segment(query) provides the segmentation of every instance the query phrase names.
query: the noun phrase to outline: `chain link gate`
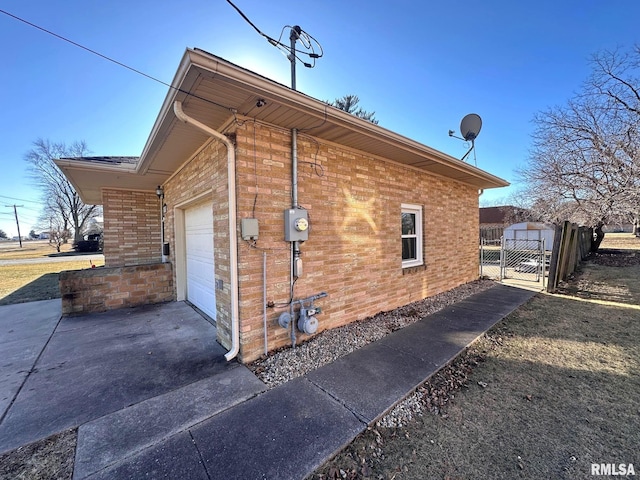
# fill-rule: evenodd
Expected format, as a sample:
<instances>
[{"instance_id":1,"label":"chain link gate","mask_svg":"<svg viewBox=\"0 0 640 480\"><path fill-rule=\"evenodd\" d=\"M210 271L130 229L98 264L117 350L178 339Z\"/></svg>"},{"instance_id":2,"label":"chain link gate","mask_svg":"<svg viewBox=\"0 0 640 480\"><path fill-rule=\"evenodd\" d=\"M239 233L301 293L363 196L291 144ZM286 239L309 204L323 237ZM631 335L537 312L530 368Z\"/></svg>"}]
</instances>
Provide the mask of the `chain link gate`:
<instances>
[{"instance_id":1,"label":"chain link gate","mask_svg":"<svg viewBox=\"0 0 640 480\"><path fill-rule=\"evenodd\" d=\"M482 237L480 248L480 276L496 280L500 279L501 265L501 244L502 238L489 240Z\"/></svg>"},{"instance_id":2,"label":"chain link gate","mask_svg":"<svg viewBox=\"0 0 640 480\"><path fill-rule=\"evenodd\" d=\"M500 280L508 278L538 282L542 279L544 288L544 276L547 265L545 251L544 239L537 240L533 239L507 239L503 238L501 250L501 273Z\"/></svg>"},{"instance_id":3,"label":"chain link gate","mask_svg":"<svg viewBox=\"0 0 640 480\"><path fill-rule=\"evenodd\" d=\"M483 239L480 246L480 275L502 281L506 279L511 279L529 281L537 283L541 281L544 289L546 271L549 264L546 252L544 239L507 239L503 238L499 241L488 241Z\"/></svg>"}]
</instances>

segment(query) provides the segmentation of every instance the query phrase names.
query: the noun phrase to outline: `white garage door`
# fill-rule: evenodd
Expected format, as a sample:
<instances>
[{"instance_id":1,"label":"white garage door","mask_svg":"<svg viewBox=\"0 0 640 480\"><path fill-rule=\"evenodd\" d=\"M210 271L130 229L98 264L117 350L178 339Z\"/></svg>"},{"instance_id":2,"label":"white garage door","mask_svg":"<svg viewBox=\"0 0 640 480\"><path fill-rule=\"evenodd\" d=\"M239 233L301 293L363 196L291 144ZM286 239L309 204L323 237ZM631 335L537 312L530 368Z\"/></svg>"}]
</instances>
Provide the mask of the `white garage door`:
<instances>
[{"instance_id":1,"label":"white garage door","mask_svg":"<svg viewBox=\"0 0 640 480\"><path fill-rule=\"evenodd\" d=\"M205 203L185 210L186 264L186 273L187 283L186 296L187 300L215 320L216 316L215 284L214 279L214 253L213 230L212 203Z\"/></svg>"}]
</instances>

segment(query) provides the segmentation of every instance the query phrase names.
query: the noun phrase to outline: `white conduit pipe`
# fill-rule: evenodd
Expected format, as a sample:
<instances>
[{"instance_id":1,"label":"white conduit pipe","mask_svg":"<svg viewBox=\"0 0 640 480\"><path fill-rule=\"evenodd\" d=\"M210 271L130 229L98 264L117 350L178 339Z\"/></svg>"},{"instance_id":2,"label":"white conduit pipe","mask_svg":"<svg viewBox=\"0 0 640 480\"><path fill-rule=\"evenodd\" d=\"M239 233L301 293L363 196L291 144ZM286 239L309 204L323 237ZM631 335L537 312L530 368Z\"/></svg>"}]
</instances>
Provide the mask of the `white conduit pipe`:
<instances>
[{"instance_id":1,"label":"white conduit pipe","mask_svg":"<svg viewBox=\"0 0 640 480\"><path fill-rule=\"evenodd\" d=\"M231 296L232 310L231 315L232 345L230 351L224 356L228 362L233 359L239 354L239 308L238 285L237 260L237 242L236 219L237 213L236 208L235 151L233 143L225 136L212 128L185 114L180 101L174 101L174 113L178 119L199 129L212 137L217 139L226 145L227 152L228 180L229 237L230 245L230 270Z\"/></svg>"}]
</instances>

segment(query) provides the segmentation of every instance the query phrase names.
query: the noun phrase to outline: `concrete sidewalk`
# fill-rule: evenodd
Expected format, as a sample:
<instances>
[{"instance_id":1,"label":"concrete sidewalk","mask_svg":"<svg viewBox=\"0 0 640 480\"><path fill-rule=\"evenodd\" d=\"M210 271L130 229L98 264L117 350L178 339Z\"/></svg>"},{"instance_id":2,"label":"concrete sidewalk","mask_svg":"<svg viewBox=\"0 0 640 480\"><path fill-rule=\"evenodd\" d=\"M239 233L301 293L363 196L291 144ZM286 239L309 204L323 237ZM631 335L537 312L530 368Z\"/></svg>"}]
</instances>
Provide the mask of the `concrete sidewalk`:
<instances>
[{"instance_id":1,"label":"concrete sidewalk","mask_svg":"<svg viewBox=\"0 0 640 480\"><path fill-rule=\"evenodd\" d=\"M45 346L53 333L61 318L61 300L48 300L43 301L5 306L0 307L0 372L0 425L6 413L28 376ZM0 445L4 442L0 434Z\"/></svg>"},{"instance_id":2,"label":"concrete sidewalk","mask_svg":"<svg viewBox=\"0 0 640 480\"><path fill-rule=\"evenodd\" d=\"M249 370L235 362L227 363L224 358L225 350L216 342L216 328L185 303L179 302L72 317L61 317L60 299L0 307L0 400L0 453L113 413L152 398L164 395L205 379L215 385L216 376L226 374L226 380L238 388L236 396L227 400L231 403L244 400L265 389L264 385L252 375Z\"/></svg>"},{"instance_id":3,"label":"concrete sidewalk","mask_svg":"<svg viewBox=\"0 0 640 480\"><path fill-rule=\"evenodd\" d=\"M176 346L173 357L167 356L165 366L171 372L162 388L157 386L140 389L137 381L126 381L115 390L120 403L108 402L110 407L75 416L57 424L80 424L74 479L200 478L205 479L298 479L307 476L502 318L532 297L535 292L498 285L442 310L309 374L268 391L244 366L220 364L211 355L176 371L170 363L183 361L180 352L193 343L196 338ZM0 426L0 452L27 439L7 442L7 434L16 435L20 424L24 424L37 409L25 390L32 380L28 378ZM62 361L60 350L77 348L69 341L55 336L83 328L63 319L37 363L38 371ZM99 319L91 320L81 338L101 339L110 332L124 327L115 316L111 328ZM106 343L111 356L117 356L127 339L136 340L130 333ZM59 415L55 407L46 407L40 397L39 407L45 410L40 421ZM52 388L56 382L31 383L34 392L41 388ZM158 306L157 310L187 308L183 303ZM142 344L142 352L156 348L150 339ZM82 398L84 402L102 404L94 395ZM172 375L180 377L181 385L169 385ZM99 353L100 344L96 342L94 355L107 358ZM127 366L119 362L115 367L126 371ZM102 390L99 396L110 395L112 390ZM214 350L217 344L207 342L208 348ZM59 380L69 382L72 377L66 376Z\"/></svg>"}]
</instances>

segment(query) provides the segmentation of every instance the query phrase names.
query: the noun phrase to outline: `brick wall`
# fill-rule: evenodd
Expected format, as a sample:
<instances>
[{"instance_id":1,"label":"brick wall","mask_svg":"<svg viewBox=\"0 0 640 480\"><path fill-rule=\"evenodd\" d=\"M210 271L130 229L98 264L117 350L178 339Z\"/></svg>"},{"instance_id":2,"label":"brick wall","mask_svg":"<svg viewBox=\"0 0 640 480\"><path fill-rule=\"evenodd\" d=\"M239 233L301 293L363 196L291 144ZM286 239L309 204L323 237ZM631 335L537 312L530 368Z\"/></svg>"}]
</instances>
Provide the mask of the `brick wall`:
<instances>
[{"instance_id":1,"label":"brick wall","mask_svg":"<svg viewBox=\"0 0 640 480\"><path fill-rule=\"evenodd\" d=\"M91 269L61 272L59 278L60 289L62 297L62 314L98 312L127 307L131 307L174 300L173 278L171 264L165 263L120 267L102 267Z\"/></svg>"},{"instance_id":2,"label":"brick wall","mask_svg":"<svg viewBox=\"0 0 640 480\"><path fill-rule=\"evenodd\" d=\"M304 271L295 288L295 299L326 291L330 296L317 302L324 310L319 316L320 330L337 327L450 289L478 278L478 188L401 165L300 134L298 139L299 179L299 203L308 210L311 227L309 238L301 247ZM289 299L290 267L289 243L284 241L283 211L291 206L291 140L289 131L248 121L235 127L237 164L238 234L241 218L256 217L259 222L260 233L256 248L239 239L240 360L247 363L260 356L264 350L263 310L263 253L267 256L267 300L277 306L268 310L268 350L290 344L289 332L278 326L277 319ZM203 201L211 201L214 221L214 243L215 279L222 281L223 289L215 291L219 342L230 348L230 294L226 148L216 140L207 144L164 185L167 211L165 234L171 245L171 260L177 268L176 243L176 212ZM424 267L402 269L400 230L402 202L423 206ZM299 342L307 338L298 332Z\"/></svg>"},{"instance_id":3,"label":"brick wall","mask_svg":"<svg viewBox=\"0 0 640 480\"><path fill-rule=\"evenodd\" d=\"M106 267L123 266L153 263L161 261L161 255L160 204L155 192L145 192L110 189L102 189L104 220L104 254Z\"/></svg>"},{"instance_id":4,"label":"brick wall","mask_svg":"<svg viewBox=\"0 0 640 480\"><path fill-rule=\"evenodd\" d=\"M324 310L319 316L320 330L335 327L439 293L478 278L478 189L471 186L320 141L305 134L298 136L299 184L299 204L308 210L311 227L308 241L301 246L304 271L295 288L295 298L302 298L324 290L330 296L317 302ZM262 279L263 251L267 254L267 300L279 305L289 300L289 243L283 240L283 210L291 206L291 132L247 121L237 128L237 172L238 220L254 216L259 220L260 234L256 249L240 240L239 263L241 335L241 360L247 362L257 358L263 352ZM424 267L403 269L401 261L400 220L402 203L423 205ZM268 348L274 349L290 343L289 333L277 325L277 318L284 308L268 309ZM298 333L299 341L306 337Z\"/></svg>"}]
</instances>

